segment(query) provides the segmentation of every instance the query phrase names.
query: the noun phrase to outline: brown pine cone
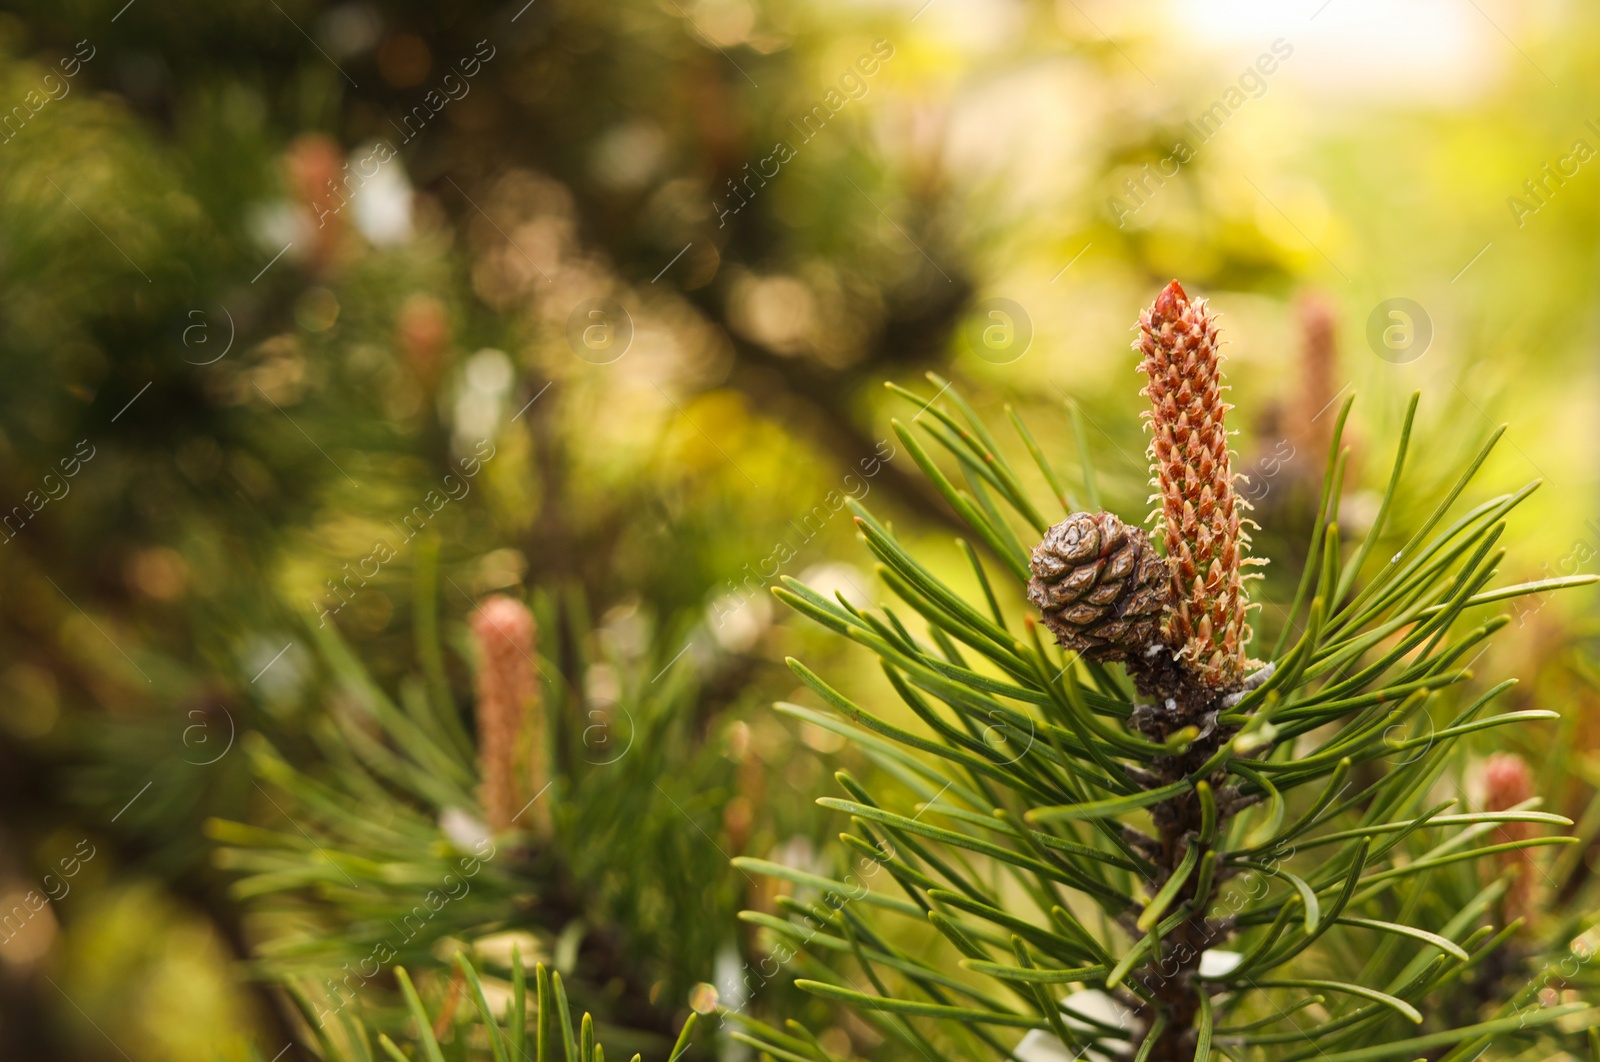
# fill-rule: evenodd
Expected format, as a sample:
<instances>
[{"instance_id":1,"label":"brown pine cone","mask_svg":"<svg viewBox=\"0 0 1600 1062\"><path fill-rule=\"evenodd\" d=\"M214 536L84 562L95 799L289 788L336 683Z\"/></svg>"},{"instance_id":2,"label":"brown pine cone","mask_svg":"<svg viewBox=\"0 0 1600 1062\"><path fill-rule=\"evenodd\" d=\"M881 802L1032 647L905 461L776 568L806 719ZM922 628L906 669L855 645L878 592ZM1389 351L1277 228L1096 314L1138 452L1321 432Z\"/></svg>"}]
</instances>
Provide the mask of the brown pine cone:
<instances>
[{"instance_id":1,"label":"brown pine cone","mask_svg":"<svg viewBox=\"0 0 1600 1062\"><path fill-rule=\"evenodd\" d=\"M1123 660L1161 641L1161 623L1171 595L1171 571L1144 531L1130 527L1113 514L1079 512L1050 528L1032 554L1028 598L1041 610L1045 623L1055 634L1060 645L1095 661Z\"/></svg>"}]
</instances>

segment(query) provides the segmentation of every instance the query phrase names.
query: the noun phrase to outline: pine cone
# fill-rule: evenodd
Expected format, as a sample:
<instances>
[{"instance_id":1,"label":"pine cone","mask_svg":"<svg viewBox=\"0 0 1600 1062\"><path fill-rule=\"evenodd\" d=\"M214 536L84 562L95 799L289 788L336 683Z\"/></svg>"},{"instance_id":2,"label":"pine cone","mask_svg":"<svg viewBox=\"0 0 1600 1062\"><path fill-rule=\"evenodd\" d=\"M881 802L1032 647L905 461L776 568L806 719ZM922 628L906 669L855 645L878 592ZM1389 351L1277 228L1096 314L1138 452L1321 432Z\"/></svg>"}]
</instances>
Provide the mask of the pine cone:
<instances>
[{"instance_id":1,"label":"pine cone","mask_svg":"<svg viewBox=\"0 0 1600 1062\"><path fill-rule=\"evenodd\" d=\"M1028 598L1041 610L1045 622L1055 634L1059 644L1093 660L1123 660L1161 641L1161 622L1172 592L1169 567L1142 530L1127 525L1111 512L1079 513L1050 528L1032 554Z\"/></svg>"},{"instance_id":2,"label":"pine cone","mask_svg":"<svg viewBox=\"0 0 1600 1062\"><path fill-rule=\"evenodd\" d=\"M1493 812L1507 811L1536 796L1533 773L1527 762L1515 753L1495 752L1483 767L1484 801L1485 810ZM1507 921L1524 916L1529 912L1534 883L1533 876L1535 868L1531 849L1525 847L1497 852L1500 876L1515 872L1503 898L1504 915ZM1498 844L1524 841L1536 835L1535 825L1525 822L1509 822L1501 825L1494 839Z\"/></svg>"},{"instance_id":3,"label":"pine cone","mask_svg":"<svg viewBox=\"0 0 1600 1062\"><path fill-rule=\"evenodd\" d=\"M1246 649L1252 634L1246 618L1250 607L1242 569L1251 563L1241 510L1247 505L1235 492L1225 415L1233 407L1224 401L1223 361L1214 317L1203 300L1191 301L1175 279L1141 315L1135 348L1144 356L1139 368L1150 379L1143 391L1153 406L1145 416L1152 432L1149 455L1161 509L1164 544L1174 575L1174 607L1166 623L1167 636L1180 646L1184 662L1212 690L1236 690L1250 664Z\"/></svg>"},{"instance_id":4,"label":"pine cone","mask_svg":"<svg viewBox=\"0 0 1600 1062\"><path fill-rule=\"evenodd\" d=\"M475 685L482 800L488 825L497 832L511 828L528 791L541 792L547 777L534 660L537 631L533 615L523 603L502 595L492 595L481 602L469 621L481 658ZM535 834L548 835L548 803L535 807L531 819ZM529 762L522 759L530 731L533 745ZM518 764L530 762L528 773Z\"/></svg>"}]
</instances>

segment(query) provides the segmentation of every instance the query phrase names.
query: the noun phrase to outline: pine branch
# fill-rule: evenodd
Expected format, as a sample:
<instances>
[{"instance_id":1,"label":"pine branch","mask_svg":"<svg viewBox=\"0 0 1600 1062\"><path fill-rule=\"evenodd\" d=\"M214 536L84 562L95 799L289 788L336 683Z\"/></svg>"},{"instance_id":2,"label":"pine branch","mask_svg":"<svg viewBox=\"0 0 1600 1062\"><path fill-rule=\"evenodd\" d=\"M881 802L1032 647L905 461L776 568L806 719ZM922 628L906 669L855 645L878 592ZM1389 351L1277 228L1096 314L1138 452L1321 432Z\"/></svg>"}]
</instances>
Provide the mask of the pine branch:
<instances>
[{"instance_id":1,"label":"pine branch","mask_svg":"<svg viewBox=\"0 0 1600 1062\"><path fill-rule=\"evenodd\" d=\"M422 974L439 971L443 952L463 948L500 967L508 939L542 959L575 960L583 976L569 985L590 1008L639 1034L665 1035L672 1006L712 965L726 933L704 909L710 895L731 915L738 902L723 857L682 821L694 793L731 791L734 766L725 755L702 748L695 731L696 669L688 663L652 683L673 654L664 644L637 660L608 660L621 685L615 703L596 703L568 685L550 659L535 652L532 615L520 603L497 597L478 609L462 633L477 662L478 750L451 738L462 727L454 693L417 675L402 682L397 700L376 684L332 627L309 623L337 687L312 729L322 760L297 768L258 734L243 740L263 801L263 826L211 821L217 864L240 875L232 888L263 929L255 962L260 974L298 994L318 1030L355 1015L391 1033L403 1018L392 986L397 965ZM543 606L546 653L573 653L579 675L589 672L588 636L564 647L550 609ZM619 850L635 857L618 866ZM671 881L656 871L674 866Z\"/></svg>"},{"instance_id":2,"label":"pine branch","mask_svg":"<svg viewBox=\"0 0 1600 1062\"><path fill-rule=\"evenodd\" d=\"M476 1059L510 1062L534 1058L542 1062L605 1062L594 1017L585 1012L574 1030L566 986L560 974L539 963L534 968L534 998L529 1001L526 971L520 951L512 949L510 982L489 981L462 952L455 955L456 979L450 983L469 1000L464 1007L454 1002L460 997L448 993L433 1016L404 966L394 971L405 1002L406 1031L374 1034L357 1017L345 1016L336 1028L320 1027L314 1040L323 1058L338 1062L372 1062L377 1058L408 1062L415 1056L430 1062ZM691 1046L699 1015L688 1015L665 1062L677 1062ZM633 1054L631 1062L641 1062L641 1054Z\"/></svg>"},{"instance_id":3,"label":"pine branch","mask_svg":"<svg viewBox=\"0 0 1600 1062\"><path fill-rule=\"evenodd\" d=\"M1030 1029L1074 1047L1123 1042L1149 1062L1304 1047L1283 1057L1401 1058L1493 1037L1523 1045L1560 1043L1585 1004L1522 1010L1519 1025L1469 1014L1440 1029L1426 1020L1464 978L1505 952L1508 937L1492 927L1493 897L1441 912L1421 901L1442 883L1473 880L1475 863L1571 842L1539 831L1573 824L1528 802L1481 812L1420 805L1476 734L1505 734L1556 713L1534 710L1487 714L1503 684L1446 714L1471 676L1459 662L1504 623L1495 618L1457 635L1468 609L1593 580L1585 577L1496 587L1503 520L1530 490L1491 500L1439 529L1488 455L1487 446L1397 554L1369 564L1379 527L1351 551L1336 534L1345 405L1335 426L1311 552L1279 646L1264 666L1244 667L1245 549L1228 467L1210 319L1174 285L1144 321L1167 557L1110 513L1073 513L1033 436L1017 421L1022 444L1068 518L1047 531L1018 471L952 387L917 402L923 435L961 469L959 483L905 425L894 425L910 454L991 556L987 565L967 546L982 598L970 602L859 505L857 526L887 588L926 623L926 637L913 634L890 609L858 610L785 579L778 598L878 656L897 696L923 726L905 728L791 660L791 668L832 710L785 709L846 735L921 801L908 810L841 775L849 799L821 802L852 817L851 871L836 883L744 859L741 868L791 882L798 898L825 897L838 915L891 940L894 920L926 924L991 991L947 988L943 958L911 959L851 948L867 983L800 980L802 989L882 1017L913 1046L966 1029ZM1368 968L1328 977L1356 939L1382 941ZM1023 598L1040 607L1060 646L1045 645ZM1045 536L1030 563L1018 543L1019 527ZM1415 399L1382 513L1397 490ZM1290 1016L1309 1005L1322 1008L1309 1027ZM797 946L846 954L806 935ZM1166 622L1152 629L1150 601L1159 601Z\"/></svg>"}]
</instances>

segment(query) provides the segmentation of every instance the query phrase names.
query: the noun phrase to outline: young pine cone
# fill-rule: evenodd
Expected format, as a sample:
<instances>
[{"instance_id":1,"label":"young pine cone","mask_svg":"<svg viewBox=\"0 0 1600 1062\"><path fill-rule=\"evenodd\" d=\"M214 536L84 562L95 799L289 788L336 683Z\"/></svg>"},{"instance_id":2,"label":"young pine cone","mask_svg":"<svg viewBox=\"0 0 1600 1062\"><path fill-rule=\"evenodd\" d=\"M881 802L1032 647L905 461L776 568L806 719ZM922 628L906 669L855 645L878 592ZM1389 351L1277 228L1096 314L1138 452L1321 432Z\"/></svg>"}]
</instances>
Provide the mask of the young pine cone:
<instances>
[{"instance_id":1,"label":"young pine cone","mask_svg":"<svg viewBox=\"0 0 1600 1062\"><path fill-rule=\"evenodd\" d=\"M525 604L503 595L492 595L481 602L469 621L481 657L476 680L476 708L481 778L481 798L488 827L497 832L512 828L530 793L541 793L547 778L534 658L537 633L535 619ZM535 834L549 834L548 803L536 803L528 820Z\"/></svg>"},{"instance_id":2,"label":"young pine cone","mask_svg":"<svg viewBox=\"0 0 1600 1062\"><path fill-rule=\"evenodd\" d=\"M1501 812L1515 808L1536 795L1533 772L1523 757L1514 753L1496 752L1490 756L1483 768L1484 805L1486 811ZM1535 866L1531 849L1525 847L1498 852L1499 876L1513 874L1503 899L1504 916L1508 921L1528 914L1534 885ZM1525 822L1509 822L1501 825L1494 839L1497 844L1525 841L1537 834L1533 824Z\"/></svg>"},{"instance_id":3,"label":"young pine cone","mask_svg":"<svg viewBox=\"0 0 1600 1062\"><path fill-rule=\"evenodd\" d=\"M1167 635L1180 649L1183 660L1211 690L1237 690L1250 664L1246 650L1252 634L1247 619L1250 607L1243 568L1251 563L1241 510L1247 506L1235 491L1225 417L1233 407L1222 399L1226 388L1215 318L1203 300L1191 300L1175 279L1140 316L1135 347L1143 356L1139 369L1150 378L1142 393L1149 398L1152 409L1145 414L1152 436L1149 454L1161 514L1164 543L1173 576L1174 607L1166 622Z\"/></svg>"},{"instance_id":4,"label":"young pine cone","mask_svg":"<svg viewBox=\"0 0 1600 1062\"><path fill-rule=\"evenodd\" d=\"M1062 646L1097 661L1124 660L1161 641L1161 623L1170 598L1172 581L1169 567L1143 530L1126 525L1114 514L1079 512L1050 528L1032 554L1028 598L1041 610L1045 622Z\"/></svg>"}]
</instances>

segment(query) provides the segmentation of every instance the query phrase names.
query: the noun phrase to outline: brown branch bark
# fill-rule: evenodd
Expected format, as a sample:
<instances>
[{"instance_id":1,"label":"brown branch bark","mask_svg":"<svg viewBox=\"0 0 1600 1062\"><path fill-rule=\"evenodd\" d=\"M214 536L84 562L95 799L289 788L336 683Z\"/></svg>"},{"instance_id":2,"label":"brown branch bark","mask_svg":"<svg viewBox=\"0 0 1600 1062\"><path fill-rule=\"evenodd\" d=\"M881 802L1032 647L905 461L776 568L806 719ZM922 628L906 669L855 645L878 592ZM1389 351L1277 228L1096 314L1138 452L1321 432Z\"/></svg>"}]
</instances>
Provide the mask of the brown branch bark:
<instances>
[{"instance_id":1,"label":"brown branch bark","mask_svg":"<svg viewBox=\"0 0 1600 1062\"><path fill-rule=\"evenodd\" d=\"M1226 940L1231 931L1226 923L1209 917L1221 875L1212 879L1204 895L1197 895L1199 861L1168 909L1175 912L1188 908L1188 914L1160 940L1157 951L1133 976L1152 1006L1138 1042L1153 1032L1158 1015L1166 1020L1148 1058L1150 1062L1193 1062L1202 997L1207 990L1198 977L1202 953ZM1150 740L1163 741L1186 727L1195 727L1200 735L1182 755L1156 760L1147 789L1168 785L1195 774L1234 735L1232 730L1219 726L1216 719L1225 693L1199 681L1163 647L1162 652L1128 661L1139 692L1155 701L1137 710L1132 722ZM1164 876L1152 885L1158 889L1179 868L1191 846L1201 846L1197 860L1204 860L1211 847L1200 842L1203 814L1200 798L1193 790L1159 803L1151 810L1160 848L1155 861ZM1208 780L1214 791L1220 790L1224 781L1220 773ZM1225 809L1219 805L1217 831L1221 828Z\"/></svg>"}]
</instances>

